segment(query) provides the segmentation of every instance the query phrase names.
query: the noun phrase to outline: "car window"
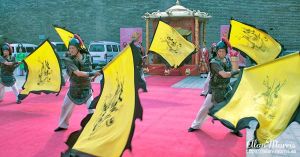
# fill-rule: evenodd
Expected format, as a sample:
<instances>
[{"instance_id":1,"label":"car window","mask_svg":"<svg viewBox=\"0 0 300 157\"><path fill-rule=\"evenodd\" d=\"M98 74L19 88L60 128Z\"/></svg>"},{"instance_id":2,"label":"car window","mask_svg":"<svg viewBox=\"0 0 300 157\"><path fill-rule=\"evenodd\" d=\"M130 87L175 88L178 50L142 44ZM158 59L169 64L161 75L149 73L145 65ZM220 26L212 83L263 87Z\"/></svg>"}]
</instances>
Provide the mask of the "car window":
<instances>
[{"instance_id":1,"label":"car window","mask_svg":"<svg viewBox=\"0 0 300 157\"><path fill-rule=\"evenodd\" d=\"M98 44L92 44L94 45L90 45L90 47L89 51L94 52L104 52L104 45Z\"/></svg>"},{"instance_id":2,"label":"car window","mask_svg":"<svg viewBox=\"0 0 300 157\"><path fill-rule=\"evenodd\" d=\"M118 45L118 52L120 52L121 48L120 49L120 45Z\"/></svg>"},{"instance_id":3,"label":"car window","mask_svg":"<svg viewBox=\"0 0 300 157\"><path fill-rule=\"evenodd\" d=\"M118 52L118 48L117 45L112 45L113 49L113 52Z\"/></svg>"},{"instance_id":4,"label":"car window","mask_svg":"<svg viewBox=\"0 0 300 157\"><path fill-rule=\"evenodd\" d=\"M107 52L112 52L112 46L110 45L106 45Z\"/></svg>"},{"instance_id":5,"label":"car window","mask_svg":"<svg viewBox=\"0 0 300 157\"><path fill-rule=\"evenodd\" d=\"M17 48L17 52L26 52L25 48L22 46L20 47L19 45Z\"/></svg>"},{"instance_id":6,"label":"car window","mask_svg":"<svg viewBox=\"0 0 300 157\"><path fill-rule=\"evenodd\" d=\"M35 48L33 47L26 47L26 52L30 53L34 51Z\"/></svg>"},{"instance_id":7,"label":"car window","mask_svg":"<svg viewBox=\"0 0 300 157\"><path fill-rule=\"evenodd\" d=\"M56 50L59 51L67 51L67 49L65 45L63 44L56 44L55 47Z\"/></svg>"}]
</instances>

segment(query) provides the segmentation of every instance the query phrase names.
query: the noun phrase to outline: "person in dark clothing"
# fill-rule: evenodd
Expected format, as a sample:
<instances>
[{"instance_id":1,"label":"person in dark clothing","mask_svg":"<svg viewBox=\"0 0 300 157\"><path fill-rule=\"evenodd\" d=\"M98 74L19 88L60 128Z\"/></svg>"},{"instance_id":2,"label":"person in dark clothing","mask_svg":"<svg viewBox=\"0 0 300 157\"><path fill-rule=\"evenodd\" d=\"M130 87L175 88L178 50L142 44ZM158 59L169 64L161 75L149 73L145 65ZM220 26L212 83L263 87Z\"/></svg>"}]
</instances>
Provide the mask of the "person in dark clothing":
<instances>
[{"instance_id":1,"label":"person in dark clothing","mask_svg":"<svg viewBox=\"0 0 300 157\"><path fill-rule=\"evenodd\" d=\"M144 48L143 48L141 43L139 41L138 43L140 36L140 34L138 33L134 33L136 34L133 34L132 38L132 42L135 46L136 47L137 47L138 52L138 56L139 56L135 62L138 63L135 65L137 65L136 67L139 72L140 77L139 75L138 82L139 88L142 88L143 90L143 92L148 92L146 83L145 76L143 70L143 62L145 56L147 56L143 53L145 53Z\"/></svg>"},{"instance_id":2,"label":"person in dark clothing","mask_svg":"<svg viewBox=\"0 0 300 157\"><path fill-rule=\"evenodd\" d=\"M94 109L88 109L93 99L93 97L90 77L100 76L100 72L92 72L92 67L91 58L90 54L86 50L82 48L83 43L79 37L79 36L75 35L75 37L70 40L68 49L70 54L65 59L65 63L67 70L67 72L70 77L70 86L66 96L65 96L60 117L58 128L55 129L55 131L59 131L66 130L68 127L70 118L75 105L80 105L86 103L89 113L93 113Z\"/></svg>"},{"instance_id":3,"label":"person in dark clothing","mask_svg":"<svg viewBox=\"0 0 300 157\"><path fill-rule=\"evenodd\" d=\"M206 80L205 79L203 90L200 95L203 96L207 96L209 88L210 76L211 72L210 74L210 69L208 65L208 74ZM216 43L212 43L211 46L210 50L211 48L211 50L208 54L208 61L206 62L210 62L212 58L213 59L216 55Z\"/></svg>"},{"instance_id":4,"label":"person in dark clothing","mask_svg":"<svg viewBox=\"0 0 300 157\"><path fill-rule=\"evenodd\" d=\"M210 108L214 105L221 102L225 100L225 95L228 91L227 90L227 86L229 85L231 77L239 73L239 70L233 71L229 60L225 58L228 51L228 46L227 48L228 43L224 38L222 41L218 42L216 46L216 50L217 52L215 57L211 59L210 64L210 69L211 75L209 85L209 89L208 94L204 103L201 107L192 125L188 130L188 132L192 132L197 130L200 128L204 121ZM240 137L244 136L238 131L233 131L232 133Z\"/></svg>"},{"instance_id":5,"label":"person in dark clothing","mask_svg":"<svg viewBox=\"0 0 300 157\"><path fill-rule=\"evenodd\" d=\"M12 56L12 49L8 43L5 43L2 47L1 49L0 64L1 71L0 76L0 101L2 101L4 97L5 91L5 87L11 87L14 94L15 94L16 98L16 103L19 104L22 102L20 101L22 100L18 99L19 92L18 89L16 85L16 80L13 73L15 69L19 66L20 62L16 62L15 57Z\"/></svg>"}]
</instances>

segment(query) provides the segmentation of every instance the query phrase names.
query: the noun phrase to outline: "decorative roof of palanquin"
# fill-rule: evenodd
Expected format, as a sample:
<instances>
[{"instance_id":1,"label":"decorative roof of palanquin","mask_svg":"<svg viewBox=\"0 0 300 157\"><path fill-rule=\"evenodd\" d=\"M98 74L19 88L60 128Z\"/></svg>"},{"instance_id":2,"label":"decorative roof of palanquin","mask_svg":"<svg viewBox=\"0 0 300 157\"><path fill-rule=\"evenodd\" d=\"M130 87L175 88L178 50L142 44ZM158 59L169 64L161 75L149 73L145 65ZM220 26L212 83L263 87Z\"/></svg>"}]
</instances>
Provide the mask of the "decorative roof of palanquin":
<instances>
[{"instance_id":1,"label":"decorative roof of palanquin","mask_svg":"<svg viewBox=\"0 0 300 157\"><path fill-rule=\"evenodd\" d=\"M198 17L202 19L208 19L212 17L205 12L201 12L200 10L191 10L181 5L180 4L179 0L177 0L176 5L173 6L166 10L167 11L162 12L158 10L158 11L150 13L146 13L141 17L148 19L146 18L154 19L158 18L175 17Z\"/></svg>"}]
</instances>

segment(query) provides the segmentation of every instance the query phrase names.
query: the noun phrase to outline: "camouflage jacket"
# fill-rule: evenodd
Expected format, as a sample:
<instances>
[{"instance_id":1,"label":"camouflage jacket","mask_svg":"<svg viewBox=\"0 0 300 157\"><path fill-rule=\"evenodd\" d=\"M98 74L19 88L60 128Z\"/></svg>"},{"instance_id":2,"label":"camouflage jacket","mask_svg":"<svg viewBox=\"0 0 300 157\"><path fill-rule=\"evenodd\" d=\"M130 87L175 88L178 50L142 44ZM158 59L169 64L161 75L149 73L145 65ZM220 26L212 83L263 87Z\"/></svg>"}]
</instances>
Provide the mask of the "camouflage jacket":
<instances>
[{"instance_id":1,"label":"camouflage jacket","mask_svg":"<svg viewBox=\"0 0 300 157\"><path fill-rule=\"evenodd\" d=\"M91 72L92 70L91 56L88 54L82 54L84 59L80 60L79 60L73 57L69 56L64 59L67 70L67 72L70 77L70 88L67 94L71 101L78 105L80 105L84 103L90 98L92 94L91 87L91 79L88 77L82 77L76 76L73 72L77 70L87 72Z\"/></svg>"},{"instance_id":2,"label":"camouflage jacket","mask_svg":"<svg viewBox=\"0 0 300 157\"><path fill-rule=\"evenodd\" d=\"M15 69L16 69L18 65L15 61L16 61L15 58L10 56L11 57L5 58L1 56L0 57L0 65L1 71L0 69L1 73L1 84L2 84L7 87L10 87L14 85L16 81L16 80L13 73ZM15 64L11 65L5 65L4 62L12 62Z\"/></svg>"},{"instance_id":3,"label":"camouflage jacket","mask_svg":"<svg viewBox=\"0 0 300 157\"><path fill-rule=\"evenodd\" d=\"M221 61L219 58L216 57L212 59L210 63L211 73L211 77L209 87L210 85L210 91L212 94L212 101L217 103L222 101L226 98L224 97L227 92L227 87L230 82L230 78L224 78L220 75L219 74L220 71L224 71L227 72L231 71L231 65L230 61L226 58L226 62Z\"/></svg>"}]
</instances>

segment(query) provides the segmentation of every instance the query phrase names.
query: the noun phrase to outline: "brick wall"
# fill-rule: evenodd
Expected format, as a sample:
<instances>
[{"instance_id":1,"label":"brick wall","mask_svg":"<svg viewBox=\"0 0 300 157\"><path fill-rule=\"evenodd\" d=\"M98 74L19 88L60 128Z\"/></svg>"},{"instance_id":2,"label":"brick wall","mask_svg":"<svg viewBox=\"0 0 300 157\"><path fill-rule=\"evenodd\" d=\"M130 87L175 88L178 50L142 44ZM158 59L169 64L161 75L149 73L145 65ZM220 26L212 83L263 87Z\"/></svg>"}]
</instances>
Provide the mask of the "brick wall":
<instances>
[{"instance_id":1,"label":"brick wall","mask_svg":"<svg viewBox=\"0 0 300 157\"><path fill-rule=\"evenodd\" d=\"M140 17L146 12L163 11L174 5L177 0L95 0L7 0L1 0L0 7L0 16L1 20L0 27L0 35L5 35L10 41L19 42L40 43L39 35L44 35L54 41L60 40L52 27L53 24L64 26L81 35L84 40L88 43L94 40L109 40L119 42L119 27L141 27L145 28L145 21ZM296 37L300 34L300 5L299 0L263 0L259 1L255 0L233 0L229 1L195 0L181 0L181 4L190 9L198 10L208 12L212 17L207 26L207 44L219 40L219 33L220 25L229 24L229 19L233 17L238 20L254 25L267 31L288 49L300 49L300 39Z\"/></svg>"}]
</instances>

